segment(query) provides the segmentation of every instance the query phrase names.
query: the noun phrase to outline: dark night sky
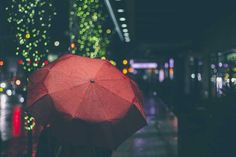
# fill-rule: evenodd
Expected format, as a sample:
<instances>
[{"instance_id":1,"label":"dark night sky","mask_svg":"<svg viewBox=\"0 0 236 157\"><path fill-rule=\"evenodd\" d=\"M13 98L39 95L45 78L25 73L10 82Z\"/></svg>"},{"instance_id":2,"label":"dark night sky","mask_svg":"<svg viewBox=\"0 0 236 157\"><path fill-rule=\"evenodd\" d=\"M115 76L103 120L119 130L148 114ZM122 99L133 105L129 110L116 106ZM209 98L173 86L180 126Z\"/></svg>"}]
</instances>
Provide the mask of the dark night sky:
<instances>
[{"instance_id":1,"label":"dark night sky","mask_svg":"<svg viewBox=\"0 0 236 157\"><path fill-rule=\"evenodd\" d=\"M220 20L228 16L234 12L236 12L235 8L233 4L226 1L221 1L221 3L214 1L187 1L165 0L167 1L159 0L145 0L145 4L143 0L136 0L135 3L135 31L137 35L137 40L151 41L166 42L177 42L185 40L191 40L197 37L206 29L215 24Z\"/></svg>"}]
</instances>

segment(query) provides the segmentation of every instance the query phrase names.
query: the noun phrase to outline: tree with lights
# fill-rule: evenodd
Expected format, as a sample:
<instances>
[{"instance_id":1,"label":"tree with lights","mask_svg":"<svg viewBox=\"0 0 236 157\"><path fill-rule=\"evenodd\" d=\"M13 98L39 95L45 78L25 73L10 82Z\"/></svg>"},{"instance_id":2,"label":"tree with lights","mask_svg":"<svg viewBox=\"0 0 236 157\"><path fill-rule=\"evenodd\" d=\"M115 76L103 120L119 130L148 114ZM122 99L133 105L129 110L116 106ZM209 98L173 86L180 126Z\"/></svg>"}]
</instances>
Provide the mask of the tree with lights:
<instances>
[{"instance_id":1,"label":"tree with lights","mask_svg":"<svg viewBox=\"0 0 236 157\"><path fill-rule=\"evenodd\" d=\"M10 6L6 8L9 16L8 18L8 22L13 24L16 29L17 47L16 55L18 55L21 59L18 64L22 64L24 69L28 72L32 71L43 66L48 63L47 59L49 40L48 32L51 26L52 17L56 14L54 10L55 10L52 4L52 0L36 0L32 1L24 0L12 0Z\"/></svg>"},{"instance_id":2,"label":"tree with lights","mask_svg":"<svg viewBox=\"0 0 236 157\"><path fill-rule=\"evenodd\" d=\"M17 46L16 51L16 55L20 56L19 64L23 65L23 69L27 71L28 73L33 71L43 66L48 63L47 58L49 50L48 51L49 43L49 37L48 32L51 26L52 17L56 14L54 7L51 0L35 0L31 1L25 0L12 0L10 5L5 9L8 13L9 17L8 18L8 22L14 26L16 34ZM32 143L33 145L32 136L32 131L35 125L34 118L26 114L25 119L25 128L28 132L28 155L31 156L32 154Z\"/></svg>"},{"instance_id":3,"label":"tree with lights","mask_svg":"<svg viewBox=\"0 0 236 157\"><path fill-rule=\"evenodd\" d=\"M107 14L104 11L104 6L103 1L95 0L71 0L70 9L70 17L69 21L70 37L71 42L70 49L71 53L76 54L76 53L85 56L93 58L97 57L101 57L106 55L106 50L110 42L109 38L112 32L106 25Z\"/></svg>"}]
</instances>

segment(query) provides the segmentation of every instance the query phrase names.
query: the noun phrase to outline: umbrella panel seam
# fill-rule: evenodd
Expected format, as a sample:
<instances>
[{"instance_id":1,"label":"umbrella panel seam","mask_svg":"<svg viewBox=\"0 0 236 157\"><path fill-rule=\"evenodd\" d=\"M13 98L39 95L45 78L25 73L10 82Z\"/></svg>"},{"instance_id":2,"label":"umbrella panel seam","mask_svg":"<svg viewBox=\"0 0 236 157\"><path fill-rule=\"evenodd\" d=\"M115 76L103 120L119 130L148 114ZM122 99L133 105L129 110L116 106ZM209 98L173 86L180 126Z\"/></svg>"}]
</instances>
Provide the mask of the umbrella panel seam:
<instances>
[{"instance_id":1,"label":"umbrella panel seam","mask_svg":"<svg viewBox=\"0 0 236 157\"><path fill-rule=\"evenodd\" d=\"M84 97L82 99L80 104L84 104L83 103L85 99L85 96L88 94L89 90L89 88L91 88L91 86L88 86L88 87L85 92ZM77 113L80 108L79 106L78 106L75 113ZM74 114L73 117L78 116ZM80 117L76 117L76 118L80 118L81 119Z\"/></svg>"},{"instance_id":2,"label":"umbrella panel seam","mask_svg":"<svg viewBox=\"0 0 236 157\"><path fill-rule=\"evenodd\" d=\"M104 106L104 105L101 100L97 93L96 93L94 89L94 94L95 94L102 105ZM107 114L105 114L106 116L105 117L108 117ZM103 113L105 113L104 110ZM105 118L107 119L109 118ZM109 121L110 120L108 120L108 121Z\"/></svg>"}]
</instances>

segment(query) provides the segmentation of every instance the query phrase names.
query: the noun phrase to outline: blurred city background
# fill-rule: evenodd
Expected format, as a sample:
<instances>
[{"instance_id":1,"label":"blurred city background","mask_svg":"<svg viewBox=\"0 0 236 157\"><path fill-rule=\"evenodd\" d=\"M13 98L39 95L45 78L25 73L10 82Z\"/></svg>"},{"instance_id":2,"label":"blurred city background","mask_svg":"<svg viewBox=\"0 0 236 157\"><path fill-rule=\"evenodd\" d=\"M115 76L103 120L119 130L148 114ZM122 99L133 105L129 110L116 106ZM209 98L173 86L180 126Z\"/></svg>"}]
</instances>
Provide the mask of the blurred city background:
<instances>
[{"instance_id":1,"label":"blurred city background","mask_svg":"<svg viewBox=\"0 0 236 157\"><path fill-rule=\"evenodd\" d=\"M63 54L70 53L95 58L106 59L119 68L123 73L136 81L143 92L148 125L130 138L117 149L112 156L117 157L190 157L229 156L234 153L235 130L235 112L236 56L236 17L235 2L217 1L178 1L170 0L166 1L156 0L41 0L30 1L21 0L0 1L0 128L1 140L0 144L1 156L6 157L13 157L34 156L37 139L37 124L23 113L26 105L27 87L27 78L35 70L53 61ZM33 132L32 141L30 139L29 130Z\"/></svg>"}]
</instances>

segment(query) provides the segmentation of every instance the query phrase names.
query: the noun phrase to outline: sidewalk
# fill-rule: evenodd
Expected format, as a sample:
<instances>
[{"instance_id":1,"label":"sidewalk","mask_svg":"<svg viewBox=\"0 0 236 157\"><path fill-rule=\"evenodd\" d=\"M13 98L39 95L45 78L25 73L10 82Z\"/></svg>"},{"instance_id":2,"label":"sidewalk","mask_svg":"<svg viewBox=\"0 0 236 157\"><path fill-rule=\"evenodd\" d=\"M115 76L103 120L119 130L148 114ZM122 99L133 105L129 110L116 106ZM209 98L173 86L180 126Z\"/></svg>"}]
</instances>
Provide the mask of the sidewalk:
<instances>
[{"instance_id":1,"label":"sidewalk","mask_svg":"<svg viewBox=\"0 0 236 157\"><path fill-rule=\"evenodd\" d=\"M148 125L144 128L136 133L120 146L114 153L112 157L177 157L177 142L178 138L177 137L178 126L177 118L171 112L167 113L163 113L160 108L163 108L163 104L159 104L159 102L153 99L145 100L145 107L147 118Z\"/></svg>"}]
</instances>

